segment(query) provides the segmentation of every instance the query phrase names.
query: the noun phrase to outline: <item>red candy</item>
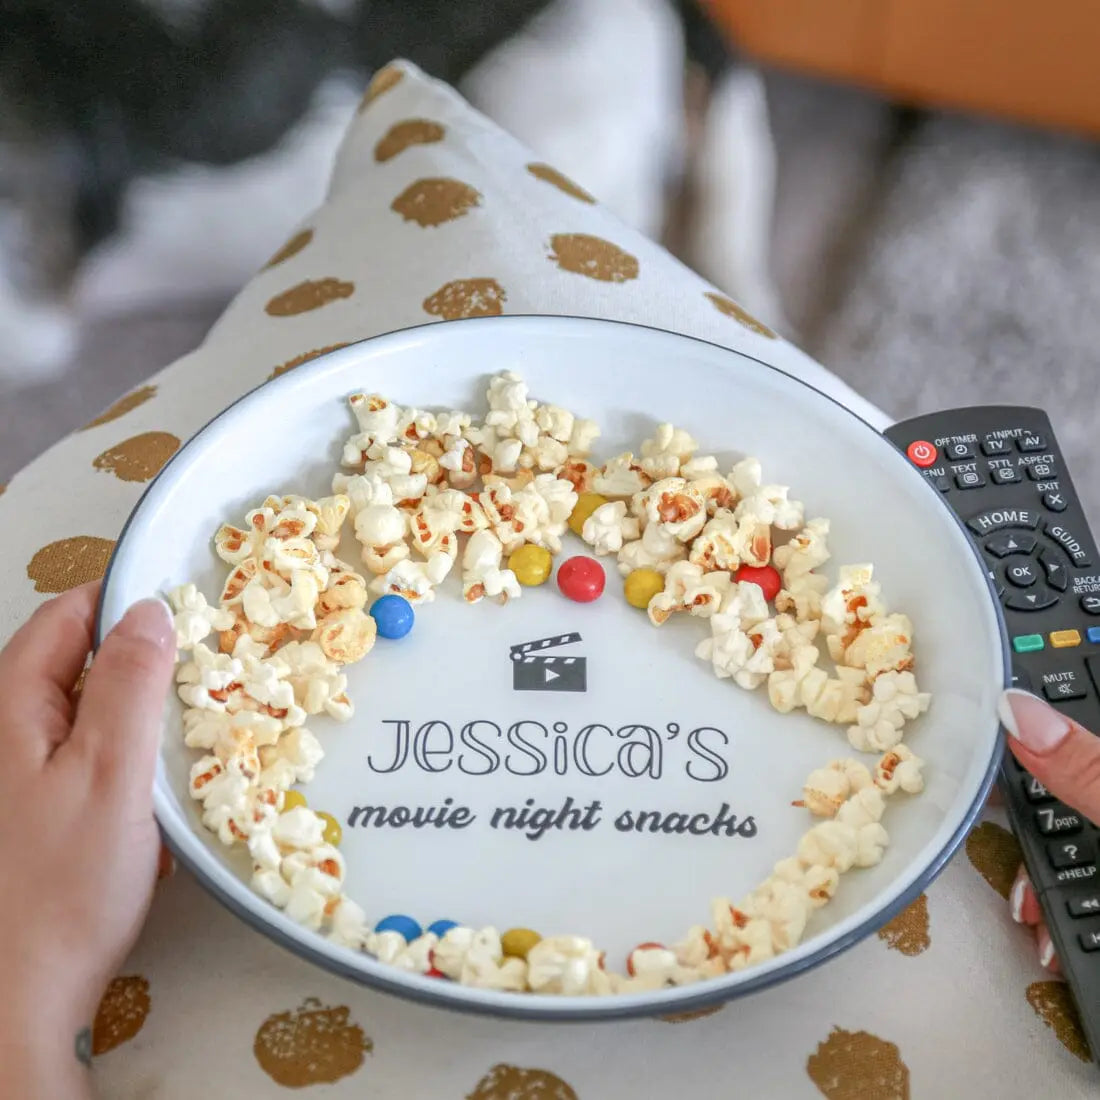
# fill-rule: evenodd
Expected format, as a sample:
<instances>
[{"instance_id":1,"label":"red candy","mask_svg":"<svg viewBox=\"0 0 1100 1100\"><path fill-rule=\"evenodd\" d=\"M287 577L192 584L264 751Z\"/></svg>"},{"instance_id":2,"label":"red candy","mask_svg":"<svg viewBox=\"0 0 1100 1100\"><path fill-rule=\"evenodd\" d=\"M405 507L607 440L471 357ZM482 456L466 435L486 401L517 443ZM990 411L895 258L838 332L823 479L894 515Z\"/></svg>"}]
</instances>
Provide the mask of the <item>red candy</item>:
<instances>
[{"instance_id":1,"label":"red candy","mask_svg":"<svg viewBox=\"0 0 1100 1100\"><path fill-rule=\"evenodd\" d=\"M775 599L782 586L782 582L778 571L772 566L755 567L742 565L735 574L734 579L738 582L744 581L758 585L762 590L765 600L769 602Z\"/></svg>"},{"instance_id":2,"label":"red candy","mask_svg":"<svg viewBox=\"0 0 1100 1100\"><path fill-rule=\"evenodd\" d=\"M427 973L426 971L426 976L434 978L444 978L447 976L437 969L433 967Z\"/></svg>"},{"instance_id":3,"label":"red candy","mask_svg":"<svg viewBox=\"0 0 1100 1100\"><path fill-rule=\"evenodd\" d=\"M637 946L630 952L627 962L627 970L630 977L635 977L635 971L633 958L636 951L641 951L655 949L665 949L663 944L652 942L645 942Z\"/></svg>"},{"instance_id":4,"label":"red candy","mask_svg":"<svg viewBox=\"0 0 1100 1100\"><path fill-rule=\"evenodd\" d=\"M565 561L559 568L557 574L557 583L560 590L566 597L577 602L590 602L595 600L603 593L606 578L602 565L594 559L586 556L575 556Z\"/></svg>"}]
</instances>

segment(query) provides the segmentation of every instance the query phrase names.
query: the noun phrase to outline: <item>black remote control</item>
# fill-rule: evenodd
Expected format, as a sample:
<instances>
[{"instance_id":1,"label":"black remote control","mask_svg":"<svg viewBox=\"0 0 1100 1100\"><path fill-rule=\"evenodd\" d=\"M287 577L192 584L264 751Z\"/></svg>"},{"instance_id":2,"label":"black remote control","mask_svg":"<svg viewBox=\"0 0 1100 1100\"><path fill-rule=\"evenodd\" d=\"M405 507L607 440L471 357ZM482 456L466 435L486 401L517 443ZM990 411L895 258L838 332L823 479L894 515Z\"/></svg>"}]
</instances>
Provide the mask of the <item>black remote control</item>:
<instances>
[{"instance_id":1,"label":"black remote control","mask_svg":"<svg viewBox=\"0 0 1100 1100\"><path fill-rule=\"evenodd\" d=\"M1013 660L1014 684L1044 697L1084 727L1100 733L1100 557L1046 415L1036 408L985 406L938 412L898 423L885 432L958 515L984 558L1001 606ZM1009 817L1020 843L1064 974L1070 984L1095 1059L1100 1054L1100 828L1057 800L1006 751L999 775Z\"/></svg>"}]
</instances>

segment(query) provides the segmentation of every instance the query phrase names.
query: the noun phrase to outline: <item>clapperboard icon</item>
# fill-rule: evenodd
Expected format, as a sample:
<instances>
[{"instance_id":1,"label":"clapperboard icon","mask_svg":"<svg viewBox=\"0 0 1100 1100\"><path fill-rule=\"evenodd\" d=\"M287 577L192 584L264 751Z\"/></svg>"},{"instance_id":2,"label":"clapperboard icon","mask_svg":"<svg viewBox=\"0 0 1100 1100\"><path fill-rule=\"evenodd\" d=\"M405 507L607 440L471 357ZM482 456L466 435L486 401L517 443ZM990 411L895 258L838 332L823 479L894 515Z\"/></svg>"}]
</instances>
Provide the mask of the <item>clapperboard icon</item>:
<instances>
[{"instance_id":1,"label":"clapperboard icon","mask_svg":"<svg viewBox=\"0 0 1100 1100\"><path fill-rule=\"evenodd\" d=\"M521 643L511 647L510 654L513 667L513 689L520 691L586 692L586 658L581 656L544 655L541 651L577 642L582 640L579 633L572 632Z\"/></svg>"}]
</instances>

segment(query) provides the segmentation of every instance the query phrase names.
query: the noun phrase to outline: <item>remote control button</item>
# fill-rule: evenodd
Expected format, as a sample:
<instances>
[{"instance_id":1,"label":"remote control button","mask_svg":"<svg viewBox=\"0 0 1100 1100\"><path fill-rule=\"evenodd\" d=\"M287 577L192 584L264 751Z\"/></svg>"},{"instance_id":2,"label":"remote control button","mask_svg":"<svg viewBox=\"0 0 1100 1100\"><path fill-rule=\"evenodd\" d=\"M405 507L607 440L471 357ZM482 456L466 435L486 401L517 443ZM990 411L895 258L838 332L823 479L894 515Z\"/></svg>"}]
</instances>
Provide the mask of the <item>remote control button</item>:
<instances>
[{"instance_id":1,"label":"remote control button","mask_svg":"<svg viewBox=\"0 0 1100 1100\"><path fill-rule=\"evenodd\" d=\"M1018 450L1023 453L1031 453L1045 450L1047 447L1047 443L1044 437L1040 435L1031 433L1017 438L1016 443Z\"/></svg>"},{"instance_id":2,"label":"remote control button","mask_svg":"<svg viewBox=\"0 0 1100 1100\"><path fill-rule=\"evenodd\" d=\"M1055 605L1058 601L1057 595L1048 590L1042 590L1037 592L1015 592L1009 595L1005 602L1005 606L1011 610L1022 611L1026 612L1043 610Z\"/></svg>"},{"instance_id":3,"label":"remote control button","mask_svg":"<svg viewBox=\"0 0 1100 1100\"><path fill-rule=\"evenodd\" d=\"M1039 579L1038 567L1035 563L1026 560L1009 563L1005 569L1005 579L1012 585L1019 588L1027 588L1033 586Z\"/></svg>"},{"instance_id":4,"label":"remote control button","mask_svg":"<svg viewBox=\"0 0 1100 1100\"><path fill-rule=\"evenodd\" d=\"M1100 929L1087 932L1083 932L1079 934L1078 939L1083 949L1087 952L1092 952L1100 949Z\"/></svg>"},{"instance_id":5,"label":"remote control button","mask_svg":"<svg viewBox=\"0 0 1100 1100\"><path fill-rule=\"evenodd\" d=\"M946 476L929 471L925 471L924 476L939 492L946 492L950 490L950 482Z\"/></svg>"},{"instance_id":6,"label":"remote control button","mask_svg":"<svg viewBox=\"0 0 1100 1100\"><path fill-rule=\"evenodd\" d=\"M1044 526L1046 533L1066 550L1075 566L1082 568L1090 567L1092 563L1085 543L1059 522L1048 520Z\"/></svg>"},{"instance_id":7,"label":"remote control button","mask_svg":"<svg viewBox=\"0 0 1100 1100\"><path fill-rule=\"evenodd\" d=\"M1041 499L1044 507L1053 512L1063 512L1067 507L1067 501L1062 493L1052 491L1044 494Z\"/></svg>"},{"instance_id":8,"label":"remote control button","mask_svg":"<svg viewBox=\"0 0 1100 1100\"><path fill-rule=\"evenodd\" d=\"M1062 592L1066 591L1068 584L1068 575L1065 565L1050 550L1042 550L1039 556L1039 561L1044 573L1047 583L1053 588Z\"/></svg>"},{"instance_id":9,"label":"remote control button","mask_svg":"<svg viewBox=\"0 0 1100 1100\"><path fill-rule=\"evenodd\" d=\"M992 481L997 484L1007 484L1020 482L1022 479L1018 469L1014 467L996 467L991 472Z\"/></svg>"},{"instance_id":10,"label":"remote control button","mask_svg":"<svg viewBox=\"0 0 1100 1100\"><path fill-rule=\"evenodd\" d=\"M938 457L938 452L934 445L924 440L919 440L911 443L908 447L906 452L911 461L920 468L926 468L933 465Z\"/></svg>"},{"instance_id":11,"label":"remote control button","mask_svg":"<svg viewBox=\"0 0 1100 1100\"><path fill-rule=\"evenodd\" d=\"M1100 627L1089 627L1086 631L1086 637L1088 642L1093 644L1100 643Z\"/></svg>"},{"instance_id":12,"label":"remote control button","mask_svg":"<svg viewBox=\"0 0 1100 1100\"><path fill-rule=\"evenodd\" d=\"M976 535L983 536L1008 528L1023 528L1035 530L1038 526L1040 517L1038 512L1019 508L1010 509L993 509L978 514L967 521L967 525Z\"/></svg>"},{"instance_id":13,"label":"remote control button","mask_svg":"<svg viewBox=\"0 0 1100 1100\"><path fill-rule=\"evenodd\" d=\"M978 471L968 471L956 475L955 480L956 484L959 489L970 489L982 487L987 483Z\"/></svg>"},{"instance_id":14,"label":"remote control button","mask_svg":"<svg viewBox=\"0 0 1100 1100\"><path fill-rule=\"evenodd\" d=\"M972 442L953 442L947 444L944 449L945 455L949 461L956 462L976 457Z\"/></svg>"},{"instance_id":15,"label":"remote control button","mask_svg":"<svg viewBox=\"0 0 1100 1100\"><path fill-rule=\"evenodd\" d=\"M1070 916L1074 918L1088 917L1094 915L1100 915L1100 893L1095 892L1067 900L1067 909Z\"/></svg>"},{"instance_id":16,"label":"remote control button","mask_svg":"<svg viewBox=\"0 0 1100 1100\"><path fill-rule=\"evenodd\" d=\"M1051 645L1055 648L1067 648L1079 646L1082 640L1079 630L1073 629L1067 629L1058 631L1051 632L1050 637Z\"/></svg>"},{"instance_id":17,"label":"remote control button","mask_svg":"<svg viewBox=\"0 0 1100 1100\"><path fill-rule=\"evenodd\" d=\"M1100 595L1092 594L1080 597L1079 605L1085 612L1091 615L1096 615L1100 614Z\"/></svg>"},{"instance_id":18,"label":"remote control button","mask_svg":"<svg viewBox=\"0 0 1100 1100\"><path fill-rule=\"evenodd\" d=\"M1084 826L1084 820L1080 815L1065 807L1060 808L1047 808L1036 811L1035 820L1040 833L1045 836L1065 835L1079 832Z\"/></svg>"},{"instance_id":19,"label":"remote control button","mask_svg":"<svg viewBox=\"0 0 1100 1100\"><path fill-rule=\"evenodd\" d=\"M1091 851L1092 845L1073 840L1050 843L1047 848L1048 859L1055 870L1060 870L1084 865L1091 862L1093 858Z\"/></svg>"},{"instance_id":20,"label":"remote control button","mask_svg":"<svg viewBox=\"0 0 1100 1100\"><path fill-rule=\"evenodd\" d=\"M1004 532L987 540L984 545L986 550L997 558L1003 558L1013 554L1031 554L1038 543L1034 535L1017 532Z\"/></svg>"},{"instance_id":21,"label":"remote control button","mask_svg":"<svg viewBox=\"0 0 1100 1100\"><path fill-rule=\"evenodd\" d=\"M1053 702L1084 698L1087 693L1083 674L1071 669L1064 669L1042 674L1043 693L1046 698Z\"/></svg>"},{"instance_id":22,"label":"remote control button","mask_svg":"<svg viewBox=\"0 0 1100 1100\"><path fill-rule=\"evenodd\" d=\"M1024 793L1028 801L1034 804L1039 804L1054 801L1054 796L1050 794L1042 783L1037 779L1031 776L1026 776L1023 782Z\"/></svg>"},{"instance_id":23,"label":"remote control button","mask_svg":"<svg viewBox=\"0 0 1100 1100\"><path fill-rule=\"evenodd\" d=\"M1042 634L1017 635L1013 639L1013 648L1016 653L1025 653L1041 651L1045 648L1045 642Z\"/></svg>"},{"instance_id":24,"label":"remote control button","mask_svg":"<svg viewBox=\"0 0 1100 1100\"><path fill-rule=\"evenodd\" d=\"M1058 871L1055 877L1056 884L1088 881L1096 877L1098 867L1094 862L1086 865L1068 868Z\"/></svg>"},{"instance_id":25,"label":"remote control button","mask_svg":"<svg viewBox=\"0 0 1100 1100\"><path fill-rule=\"evenodd\" d=\"M983 454L990 457L1004 455L1010 452L1009 442L1005 439L991 438L987 438L982 442L981 447Z\"/></svg>"},{"instance_id":26,"label":"remote control button","mask_svg":"<svg viewBox=\"0 0 1100 1100\"><path fill-rule=\"evenodd\" d=\"M1027 473L1029 478L1034 481L1045 481L1054 479L1058 477L1058 470L1053 464L1042 462L1027 465Z\"/></svg>"}]
</instances>

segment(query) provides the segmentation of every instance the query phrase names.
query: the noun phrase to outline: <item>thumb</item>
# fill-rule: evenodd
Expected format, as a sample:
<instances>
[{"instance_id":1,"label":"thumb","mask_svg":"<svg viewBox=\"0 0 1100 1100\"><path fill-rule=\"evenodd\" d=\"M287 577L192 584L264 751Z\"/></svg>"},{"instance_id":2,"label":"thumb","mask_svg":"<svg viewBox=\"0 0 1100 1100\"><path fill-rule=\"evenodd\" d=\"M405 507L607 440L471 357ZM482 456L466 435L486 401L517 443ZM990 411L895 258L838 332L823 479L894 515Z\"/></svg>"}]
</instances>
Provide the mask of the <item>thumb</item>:
<instances>
[{"instance_id":1,"label":"thumb","mask_svg":"<svg viewBox=\"0 0 1100 1100\"><path fill-rule=\"evenodd\" d=\"M1073 721L1038 697L1018 689L1009 689L1003 694L999 707L1000 718L1009 736L1008 745L1020 763L1054 795L1095 822L1100 822L1100 738Z\"/></svg>"},{"instance_id":2,"label":"thumb","mask_svg":"<svg viewBox=\"0 0 1100 1100\"><path fill-rule=\"evenodd\" d=\"M164 602L149 598L134 605L102 642L88 671L73 730L67 746L87 761L98 781L140 796L150 793L165 703L171 680L176 650L172 619Z\"/></svg>"}]
</instances>

